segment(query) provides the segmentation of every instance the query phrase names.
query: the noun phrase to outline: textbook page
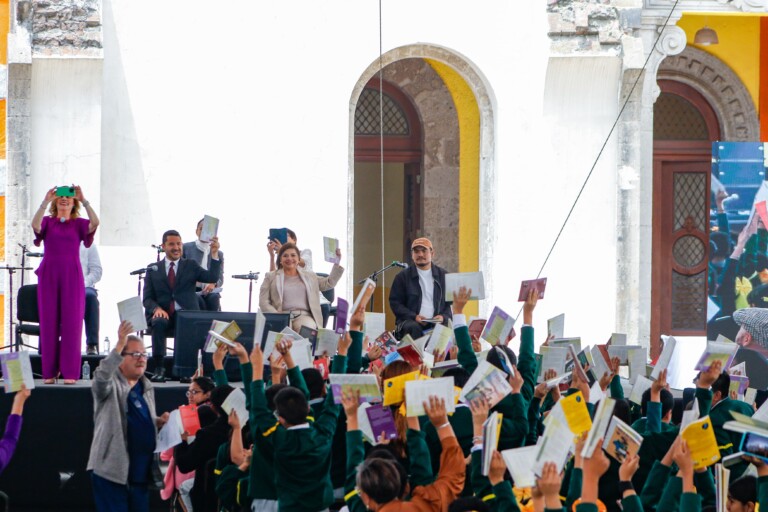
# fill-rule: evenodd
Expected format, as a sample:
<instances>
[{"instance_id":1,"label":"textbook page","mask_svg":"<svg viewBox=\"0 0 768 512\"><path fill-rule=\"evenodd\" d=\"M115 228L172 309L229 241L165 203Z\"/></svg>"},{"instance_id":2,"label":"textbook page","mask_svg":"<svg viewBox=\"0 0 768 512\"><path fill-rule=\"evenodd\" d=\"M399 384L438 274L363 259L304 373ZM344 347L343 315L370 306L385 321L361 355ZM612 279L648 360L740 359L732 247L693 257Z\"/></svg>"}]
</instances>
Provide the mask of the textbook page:
<instances>
[{"instance_id":1,"label":"textbook page","mask_svg":"<svg viewBox=\"0 0 768 512\"><path fill-rule=\"evenodd\" d=\"M411 381L406 382L405 387L406 416L412 417L426 415L423 404L429 401L429 396L437 396L445 401L446 412L451 413L455 412L454 389L454 381L453 377L444 377L442 378L425 380Z\"/></svg>"},{"instance_id":2,"label":"textbook page","mask_svg":"<svg viewBox=\"0 0 768 512\"><path fill-rule=\"evenodd\" d=\"M339 247L339 243L338 239L334 238L327 237L323 237L324 249L324 257L325 261L335 264L340 264L340 258L336 256L336 251Z\"/></svg>"},{"instance_id":3,"label":"textbook page","mask_svg":"<svg viewBox=\"0 0 768 512\"><path fill-rule=\"evenodd\" d=\"M547 323L548 327L548 337L553 337L557 339L564 337L564 330L565 314L563 313L552 318L548 319Z\"/></svg>"},{"instance_id":4,"label":"textbook page","mask_svg":"<svg viewBox=\"0 0 768 512\"><path fill-rule=\"evenodd\" d=\"M484 279L482 272L467 272L463 273L447 273L445 276L445 300L449 302L453 301L453 293L458 294L460 288L464 287L471 292L470 300L480 300L485 299Z\"/></svg>"},{"instance_id":5,"label":"textbook page","mask_svg":"<svg viewBox=\"0 0 768 512\"><path fill-rule=\"evenodd\" d=\"M234 388L227 397L220 407L229 415L234 409L241 425L245 425L249 418L249 413L246 407L246 396L240 388Z\"/></svg>"},{"instance_id":6,"label":"textbook page","mask_svg":"<svg viewBox=\"0 0 768 512\"><path fill-rule=\"evenodd\" d=\"M382 396L376 376L372 374L330 374L329 377L331 388L335 404L342 404L342 393L351 393L357 391L360 393L360 402L382 402Z\"/></svg>"},{"instance_id":7,"label":"textbook page","mask_svg":"<svg viewBox=\"0 0 768 512\"><path fill-rule=\"evenodd\" d=\"M132 326L134 331L142 331L147 329L146 319L141 298L138 296L134 296L117 303L119 318L121 322L128 321Z\"/></svg>"},{"instance_id":8,"label":"textbook page","mask_svg":"<svg viewBox=\"0 0 768 512\"><path fill-rule=\"evenodd\" d=\"M213 238L217 236L217 234L219 223L219 219L205 214L202 223L200 238L200 242L211 242Z\"/></svg>"},{"instance_id":9,"label":"textbook page","mask_svg":"<svg viewBox=\"0 0 768 512\"><path fill-rule=\"evenodd\" d=\"M19 391L23 385L29 390L35 389L34 376L31 367L31 363L28 351L20 351L18 352L10 352L0 354L0 359L2 366L4 388L6 393Z\"/></svg>"}]
</instances>

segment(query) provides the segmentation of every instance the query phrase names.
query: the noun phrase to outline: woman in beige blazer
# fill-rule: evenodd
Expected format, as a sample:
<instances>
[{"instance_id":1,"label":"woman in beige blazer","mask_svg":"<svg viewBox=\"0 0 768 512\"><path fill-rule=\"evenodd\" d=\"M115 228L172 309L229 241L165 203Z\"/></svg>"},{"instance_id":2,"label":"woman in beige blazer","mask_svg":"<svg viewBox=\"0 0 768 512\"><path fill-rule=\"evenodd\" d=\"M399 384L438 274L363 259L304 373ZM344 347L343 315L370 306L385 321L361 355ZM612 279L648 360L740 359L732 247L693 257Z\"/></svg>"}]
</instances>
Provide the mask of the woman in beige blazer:
<instances>
[{"instance_id":1,"label":"woman in beige blazer","mask_svg":"<svg viewBox=\"0 0 768 512\"><path fill-rule=\"evenodd\" d=\"M303 325L314 329L322 325L322 316L318 292L333 289L345 270L335 263L328 277L319 277L313 272L306 271L299 266L299 251L295 244L287 243L281 246L277 256L277 270L267 273L260 289L259 306L262 312L279 313L291 312L291 328L298 333ZM341 253L338 248L336 252L337 257L341 258Z\"/></svg>"}]
</instances>

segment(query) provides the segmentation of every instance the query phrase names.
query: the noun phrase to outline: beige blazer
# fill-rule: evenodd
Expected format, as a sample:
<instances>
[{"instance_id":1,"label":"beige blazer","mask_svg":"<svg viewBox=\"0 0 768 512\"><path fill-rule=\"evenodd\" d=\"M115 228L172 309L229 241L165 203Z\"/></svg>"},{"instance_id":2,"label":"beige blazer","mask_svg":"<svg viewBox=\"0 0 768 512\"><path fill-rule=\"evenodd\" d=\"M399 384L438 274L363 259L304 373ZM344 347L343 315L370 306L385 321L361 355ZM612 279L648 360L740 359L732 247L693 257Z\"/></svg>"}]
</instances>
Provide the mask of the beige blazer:
<instances>
[{"instance_id":1,"label":"beige blazer","mask_svg":"<svg viewBox=\"0 0 768 512\"><path fill-rule=\"evenodd\" d=\"M301 269L297 269L306 289L312 317L318 327L322 327L322 316L319 298L319 293L334 288L344 272L344 268L338 265L334 265L328 277L319 277L315 273ZM282 312L282 298L284 283L284 273L282 269L267 273L260 289L259 306L262 312L277 313Z\"/></svg>"}]
</instances>

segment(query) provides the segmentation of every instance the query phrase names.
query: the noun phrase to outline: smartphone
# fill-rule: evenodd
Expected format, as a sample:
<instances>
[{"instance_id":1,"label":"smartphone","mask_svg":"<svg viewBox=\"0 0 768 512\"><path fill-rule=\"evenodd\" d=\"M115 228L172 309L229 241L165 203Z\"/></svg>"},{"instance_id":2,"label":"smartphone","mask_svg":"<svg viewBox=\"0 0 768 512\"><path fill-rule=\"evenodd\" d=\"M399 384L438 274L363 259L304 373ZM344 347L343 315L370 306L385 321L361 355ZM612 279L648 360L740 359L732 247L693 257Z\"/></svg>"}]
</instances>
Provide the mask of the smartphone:
<instances>
[{"instance_id":1,"label":"smartphone","mask_svg":"<svg viewBox=\"0 0 768 512\"><path fill-rule=\"evenodd\" d=\"M75 188L72 186L61 186L56 188L56 196L59 197L74 197L75 193Z\"/></svg>"},{"instance_id":2,"label":"smartphone","mask_svg":"<svg viewBox=\"0 0 768 512\"><path fill-rule=\"evenodd\" d=\"M269 230L269 240L278 240L282 244L286 244L288 240L287 237L287 228L273 228Z\"/></svg>"},{"instance_id":3,"label":"smartphone","mask_svg":"<svg viewBox=\"0 0 768 512\"><path fill-rule=\"evenodd\" d=\"M757 457L765 461L768 461L768 436L764 436L753 432L743 434L740 449L745 455Z\"/></svg>"}]
</instances>

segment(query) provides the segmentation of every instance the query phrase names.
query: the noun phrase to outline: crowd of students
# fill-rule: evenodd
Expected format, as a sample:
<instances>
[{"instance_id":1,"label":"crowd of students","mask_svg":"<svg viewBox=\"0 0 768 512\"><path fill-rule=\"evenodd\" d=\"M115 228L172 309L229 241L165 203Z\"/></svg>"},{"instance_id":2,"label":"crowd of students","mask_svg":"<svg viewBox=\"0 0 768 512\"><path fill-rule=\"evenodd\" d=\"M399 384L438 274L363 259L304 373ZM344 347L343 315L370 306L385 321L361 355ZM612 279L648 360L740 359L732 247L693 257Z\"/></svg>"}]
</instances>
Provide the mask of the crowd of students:
<instances>
[{"instance_id":1,"label":"crowd of students","mask_svg":"<svg viewBox=\"0 0 768 512\"><path fill-rule=\"evenodd\" d=\"M613 414L632 426L644 439L638 454L626 457L621 465L597 448L591 457L581 457L585 436L574 439L575 449L564 468L549 462L544 465L532 488L518 488L511 479L500 451L536 444L544 430L544 419L560 398L579 391L588 402L591 387L575 373L567 391L536 382L537 365L534 350L533 314L537 298L532 293L524 305L519 353L503 346L491 349L485 360L508 375L511 392L491 409L483 398L456 405L455 413L447 414L445 402L433 396L424 405L425 417L405 417L399 403L392 407L398 434L394 440L380 439L374 447L364 440L358 420L359 395L346 392L338 405L318 369L298 369L291 356L291 341L279 341L268 365L258 344L250 354L238 343L235 348L220 348L214 359L215 372L210 397L219 419L206 424L190 445L186 440L174 450L178 469L196 469L191 505L195 511L318 511L346 508L351 511L514 511L518 510L637 511L684 511L715 510L715 481L711 467L695 470L689 449L672 420L673 399L663 370L638 406L624 399L617 360L612 361L611 373L598 380L603 391L617 402ZM722 456L738 451L738 439L722 428L732 409L751 415L753 407L730 396L728 374L717 362L697 377L695 394L700 416L710 416ZM759 502L768 507L768 467L759 459L751 458L732 468L727 505L729 512L756 510ZM364 354L363 310L352 315L348 333L340 339L337 353L331 357L331 374L368 372L382 352L373 346ZM463 289L453 302L455 349L447 357L455 357L460 365L445 372L462 388L478 364L478 345L471 340L463 310L470 294ZM242 426L234 413L227 417L219 407L231 388L222 368L226 351L239 359L250 419ZM487 477L482 474L483 425L492 410L503 414L497 450L493 455ZM420 370L399 359L376 371L381 387L392 377ZM597 404L589 404L587 409L593 415Z\"/></svg>"}]
</instances>

